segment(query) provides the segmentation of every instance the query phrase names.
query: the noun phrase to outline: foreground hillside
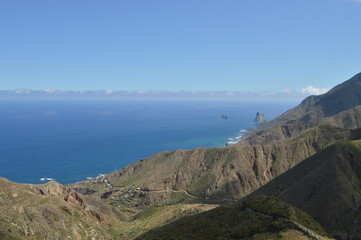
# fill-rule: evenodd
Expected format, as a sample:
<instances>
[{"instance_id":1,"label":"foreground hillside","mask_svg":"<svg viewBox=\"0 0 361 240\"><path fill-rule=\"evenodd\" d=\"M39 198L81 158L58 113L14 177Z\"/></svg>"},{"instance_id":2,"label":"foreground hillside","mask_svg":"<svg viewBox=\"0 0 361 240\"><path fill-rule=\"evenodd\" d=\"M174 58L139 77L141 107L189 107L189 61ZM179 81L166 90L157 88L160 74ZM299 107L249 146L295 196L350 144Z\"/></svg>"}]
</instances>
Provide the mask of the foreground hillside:
<instances>
[{"instance_id":1,"label":"foreground hillside","mask_svg":"<svg viewBox=\"0 0 361 240\"><path fill-rule=\"evenodd\" d=\"M50 182L43 185L17 184L4 179L0 178L0 240L15 239L100 239L113 239L116 231L116 226L119 222L119 214L113 210L94 199L82 195L55 182Z\"/></svg>"},{"instance_id":2,"label":"foreground hillside","mask_svg":"<svg viewBox=\"0 0 361 240\"><path fill-rule=\"evenodd\" d=\"M37 240L59 240L68 239L91 240L132 239L146 231L182 217L215 208L218 205L202 204L177 204L166 206L150 207L146 208L142 207L131 207L127 206L115 207L100 198L90 195L84 195L60 184L55 182L50 182L42 185L24 184L14 183L0 177L0 240L18 240L22 239Z\"/></svg>"},{"instance_id":3,"label":"foreground hillside","mask_svg":"<svg viewBox=\"0 0 361 240\"><path fill-rule=\"evenodd\" d=\"M361 217L360 213L361 199L361 140L335 144L329 147L315 155L305 160L301 163L264 186L251 195L263 194L277 197L282 200L300 208L307 212L317 220L331 233L338 238L343 239L359 239L361 235Z\"/></svg>"},{"instance_id":4,"label":"foreground hillside","mask_svg":"<svg viewBox=\"0 0 361 240\"><path fill-rule=\"evenodd\" d=\"M224 206L199 214L182 218L176 221L159 228L150 231L137 238L139 240L143 239L148 240L177 239L181 240L192 239L210 239L260 239L296 239L300 240L313 239L329 239L328 235L318 223L305 213L295 208L288 204L283 203L275 198L270 198L262 196L257 196L247 200L237 206Z\"/></svg>"}]
</instances>

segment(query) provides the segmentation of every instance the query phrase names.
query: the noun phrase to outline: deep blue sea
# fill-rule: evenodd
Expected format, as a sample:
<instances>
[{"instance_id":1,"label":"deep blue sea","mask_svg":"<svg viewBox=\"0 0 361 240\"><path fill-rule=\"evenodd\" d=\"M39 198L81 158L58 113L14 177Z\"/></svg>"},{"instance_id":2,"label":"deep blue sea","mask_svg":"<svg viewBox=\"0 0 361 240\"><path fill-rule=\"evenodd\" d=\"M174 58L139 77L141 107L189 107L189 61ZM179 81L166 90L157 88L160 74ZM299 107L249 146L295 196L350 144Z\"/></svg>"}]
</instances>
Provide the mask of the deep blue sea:
<instances>
[{"instance_id":1,"label":"deep blue sea","mask_svg":"<svg viewBox=\"0 0 361 240\"><path fill-rule=\"evenodd\" d=\"M16 182L31 183L42 183L39 178L48 177L54 178L59 182L65 184L83 180L87 177L93 177L101 173L108 173L121 168L136 161L153 155L162 151L178 149L190 149L198 147L208 147L225 146L229 138L241 135L240 130L255 127L253 121L257 112L263 112L269 120L295 106L296 102L266 102L224 101L130 101L121 100L115 101L92 101L88 100L66 101L54 100L48 101L0 100L0 176ZM220 117L227 114L227 120Z\"/></svg>"}]
</instances>

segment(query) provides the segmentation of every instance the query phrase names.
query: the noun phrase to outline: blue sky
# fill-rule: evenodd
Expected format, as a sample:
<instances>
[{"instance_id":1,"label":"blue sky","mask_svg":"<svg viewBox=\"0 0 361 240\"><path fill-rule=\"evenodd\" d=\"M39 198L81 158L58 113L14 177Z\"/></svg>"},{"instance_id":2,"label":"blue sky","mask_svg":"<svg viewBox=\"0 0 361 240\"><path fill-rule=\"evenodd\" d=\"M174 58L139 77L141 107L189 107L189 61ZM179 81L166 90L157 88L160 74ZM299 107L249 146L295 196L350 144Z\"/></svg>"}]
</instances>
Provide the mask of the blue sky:
<instances>
[{"instance_id":1,"label":"blue sky","mask_svg":"<svg viewBox=\"0 0 361 240\"><path fill-rule=\"evenodd\" d=\"M299 90L311 85L317 88L330 88L361 71L361 1L343 0L187 0L150 0L64 0L60 1L38 0L5 0L0 2L0 90L8 90L21 88L32 89L85 90L108 89L135 90L180 90L215 91L219 90L242 91L281 91L285 89Z\"/></svg>"}]
</instances>

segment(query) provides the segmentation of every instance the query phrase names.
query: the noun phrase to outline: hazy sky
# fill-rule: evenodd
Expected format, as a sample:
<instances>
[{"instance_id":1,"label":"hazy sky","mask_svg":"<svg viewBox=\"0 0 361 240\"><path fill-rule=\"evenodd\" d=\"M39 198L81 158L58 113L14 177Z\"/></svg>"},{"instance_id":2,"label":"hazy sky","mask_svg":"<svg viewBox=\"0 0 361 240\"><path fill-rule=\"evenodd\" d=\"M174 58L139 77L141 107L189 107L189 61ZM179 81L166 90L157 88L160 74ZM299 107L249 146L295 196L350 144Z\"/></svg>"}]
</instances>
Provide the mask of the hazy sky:
<instances>
[{"instance_id":1,"label":"hazy sky","mask_svg":"<svg viewBox=\"0 0 361 240\"><path fill-rule=\"evenodd\" d=\"M1 0L0 5L0 90L22 88L72 90L88 89L157 90L184 90L281 91L285 89L299 90L311 85L317 88L329 88L349 78L361 71L361 1L343 0L153 0L63 0L59 1L43 0Z\"/></svg>"}]
</instances>

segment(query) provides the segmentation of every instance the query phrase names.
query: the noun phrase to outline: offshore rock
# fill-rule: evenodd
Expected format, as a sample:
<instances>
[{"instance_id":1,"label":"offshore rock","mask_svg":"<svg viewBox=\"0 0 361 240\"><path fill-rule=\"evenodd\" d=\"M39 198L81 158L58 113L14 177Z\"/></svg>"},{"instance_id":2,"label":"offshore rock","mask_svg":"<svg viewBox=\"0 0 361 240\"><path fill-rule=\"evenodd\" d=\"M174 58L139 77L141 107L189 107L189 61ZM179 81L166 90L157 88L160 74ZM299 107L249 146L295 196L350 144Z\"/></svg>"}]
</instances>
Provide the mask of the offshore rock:
<instances>
[{"instance_id":1,"label":"offshore rock","mask_svg":"<svg viewBox=\"0 0 361 240\"><path fill-rule=\"evenodd\" d=\"M266 122L267 121L264 114L263 114L259 112L257 112L256 117L254 121L255 122L258 124L262 124Z\"/></svg>"}]
</instances>

